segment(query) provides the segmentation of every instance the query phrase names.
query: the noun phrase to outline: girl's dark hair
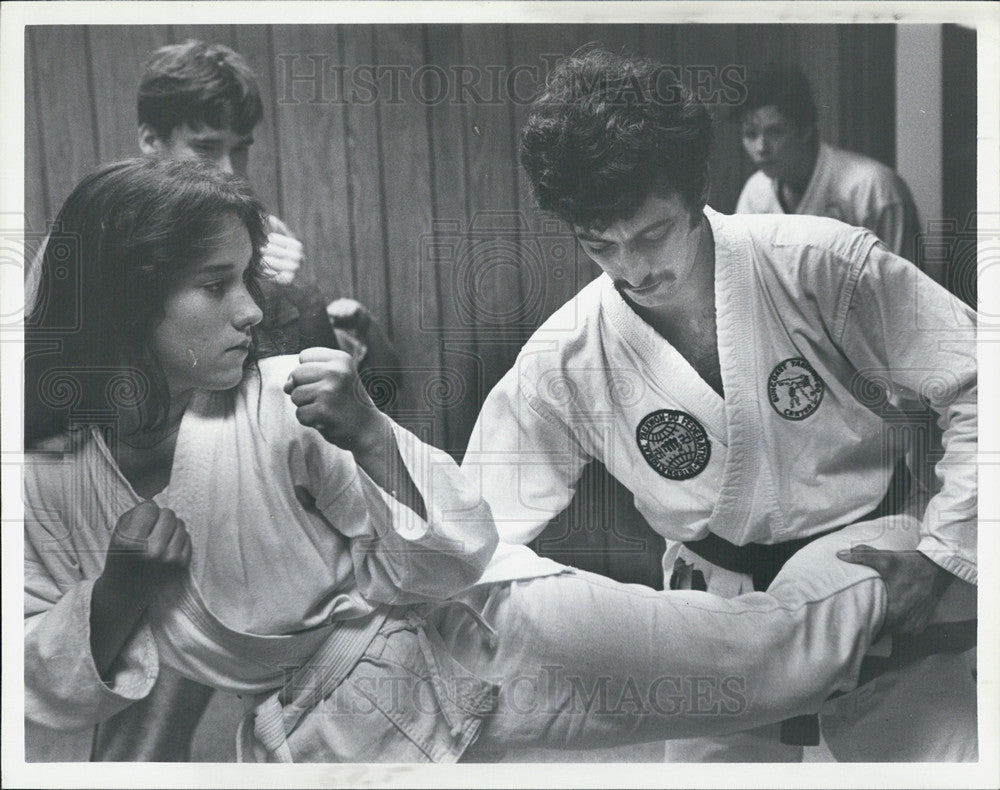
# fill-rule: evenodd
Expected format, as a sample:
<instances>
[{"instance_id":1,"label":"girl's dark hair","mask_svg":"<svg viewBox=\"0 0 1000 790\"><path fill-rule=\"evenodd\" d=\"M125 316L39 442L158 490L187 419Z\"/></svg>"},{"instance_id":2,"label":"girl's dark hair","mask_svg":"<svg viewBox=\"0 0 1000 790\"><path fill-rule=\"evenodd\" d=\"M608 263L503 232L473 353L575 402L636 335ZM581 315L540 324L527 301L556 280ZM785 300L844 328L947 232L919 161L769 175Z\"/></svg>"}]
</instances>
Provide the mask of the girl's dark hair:
<instances>
[{"instance_id":1,"label":"girl's dark hair","mask_svg":"<svg viewBox=\"0 0 1000 790\"><path fill-rule=\"evenodd\" d=\"M237 219L249 232L253 251L247 285L258 305L262 301L258 283L261 249L266 240L265 212L244 181L196 161L164 161L144 157L106 165L83 179L64 203L45 245L38 298L25 323L25 445L66 430L72 421L101 422L111 419L122 406L139 406L142 429L162 426L169 410L169 393L162 369L149 345L170 284L211 252L228 220ZM255 365L256 356L252 348L246 364Z\"/></svg>"},{"instance_id":2,"label":"girl's dark hair","mask_svg":"<svg viewBox=\"0 0 1000 790\"><path fill-rule=\"evenodd\" d=\"M712 142L712 122L707 109L693 98L691 92L677 82L668 68L644 59L632 58L589 46L560 61L549 76L545 88L533 104L521 134L520 157L539 206L571 224L601 230L615 222L631 217L653 192L663 195L676 190L695 215L703 208L707 184L707 165Z\"/></svg>"},{"instance_id":3,"label":"girl's dark hair","mask_svg":"<svg viewBox=\"0 0 1000 790\"><path fill-rule=\"evenodd\" d=\"M257 82L248 63L241 55L225 45L190 40L185 43L165 46L154 51L145 65L138 92L137 108L139 124L147 123L166 140L176 127L185 124L197 129L205 125L215 129L230 128L241 134L250 133L263 117L263 107Z\"/></svg>"}]
</instances>

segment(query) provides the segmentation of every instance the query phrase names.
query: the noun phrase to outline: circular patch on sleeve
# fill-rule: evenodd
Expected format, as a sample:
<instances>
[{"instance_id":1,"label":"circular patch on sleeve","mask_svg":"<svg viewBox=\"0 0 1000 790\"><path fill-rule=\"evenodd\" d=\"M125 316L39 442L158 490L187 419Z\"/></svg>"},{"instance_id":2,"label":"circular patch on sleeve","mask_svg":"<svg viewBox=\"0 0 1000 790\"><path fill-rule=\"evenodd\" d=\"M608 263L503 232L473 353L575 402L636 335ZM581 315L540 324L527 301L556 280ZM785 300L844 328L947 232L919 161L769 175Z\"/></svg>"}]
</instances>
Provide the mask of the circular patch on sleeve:
<instances>
[{"instance_id":1,"label":"circular patch on sleeve","mask_svg":"<svg viewBox=\"0 0 1000 790\"><path fill-rule=\"evenodd\" d=\"M825 388L822 380L808 362L802 358L789 358L777 364L768 378L768 394L770 404L779 415L788 420L802 420L813 414L821 403Z\"/></svg>"},{"instance_id":2,"label":"circular patch on sleeve","mask_svg":"<svg viewBox=\"0 0 1000 790\"><path fill-rule=\"evenodd\" d=\"M685 480L696 476L706 468L711 454L711 445L705 430L697 420L687 413L675 410L664 409L650 413L641 420L636 430L636 440L642 455L652 468L664 477L673 480Z\"/></svg>"}]
</instances>

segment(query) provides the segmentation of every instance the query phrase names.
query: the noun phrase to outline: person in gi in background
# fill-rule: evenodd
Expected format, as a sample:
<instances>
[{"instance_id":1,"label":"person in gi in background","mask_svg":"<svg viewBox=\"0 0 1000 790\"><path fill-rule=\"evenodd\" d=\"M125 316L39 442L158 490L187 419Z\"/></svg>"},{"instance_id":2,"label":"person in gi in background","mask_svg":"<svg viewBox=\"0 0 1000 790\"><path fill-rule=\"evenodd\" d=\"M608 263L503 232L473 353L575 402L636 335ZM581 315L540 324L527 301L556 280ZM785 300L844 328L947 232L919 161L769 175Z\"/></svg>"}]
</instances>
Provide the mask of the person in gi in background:
<instances>
[{"instance_id":1,"label":"person in gi in background","mask_svg":"<svg viewBox=\"0 0 1000 790\"><path fill-rule=\"evenodd\" d=\"M817 112L808 80L798 68L784 66L769 66L750 75L747 99L739 109L743 147L757 171L747 181L738 199L736 214L804 214L834 218L851 225L870 229L895 254L912 261L915 253L915 238L919 229L918 213L907 185L895 171L872 158L836 147L820 139L817 123Z\"/></svg>"}]
</instances>

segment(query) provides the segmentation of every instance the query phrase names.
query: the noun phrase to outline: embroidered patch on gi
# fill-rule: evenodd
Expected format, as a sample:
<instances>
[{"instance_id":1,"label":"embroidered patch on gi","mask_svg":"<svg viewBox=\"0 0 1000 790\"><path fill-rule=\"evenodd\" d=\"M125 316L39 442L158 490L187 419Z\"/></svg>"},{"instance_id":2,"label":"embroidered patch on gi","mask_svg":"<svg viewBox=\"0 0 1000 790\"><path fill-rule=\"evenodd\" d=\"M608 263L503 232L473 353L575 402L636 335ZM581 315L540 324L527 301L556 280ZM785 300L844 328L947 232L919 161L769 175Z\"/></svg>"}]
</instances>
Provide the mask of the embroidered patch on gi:
<instances>
[{"instance_id":1,"label":"embroidered patch on gi","mask_svg":"<svg viewBox=\"0 0 1000 790\"><path fill-rule=\"evenodd\" d=\"M652 468L661 475L672 480L684 480L694 477L704 470L710 460L711 446L704 428L690 415L680 411L664 409L653 412L642 419L636 430L636 440L642 455Z\"/></svg>"},{"instance_id":2,"label":"embroidered patch on gi","mask_svg":"<svg viewBox=\"0 0 1000 790\"><path fill-rule=\"evenodd\" d=\"M813 414L821 403L825 389L823 381L807 361L802 358L789 358L777 364L768 378L768 394L771 405L780 416L790 420L802 420Z\"/></svg>"}]
</instances>

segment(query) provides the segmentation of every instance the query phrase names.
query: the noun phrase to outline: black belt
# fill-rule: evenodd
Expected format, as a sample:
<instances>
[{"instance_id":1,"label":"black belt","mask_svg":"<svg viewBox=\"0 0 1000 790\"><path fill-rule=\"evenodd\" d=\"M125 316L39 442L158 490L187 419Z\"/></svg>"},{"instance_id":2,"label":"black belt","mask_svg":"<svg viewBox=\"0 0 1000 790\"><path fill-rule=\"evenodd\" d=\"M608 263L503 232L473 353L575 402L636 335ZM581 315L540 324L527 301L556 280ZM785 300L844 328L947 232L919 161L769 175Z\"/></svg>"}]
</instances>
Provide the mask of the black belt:
<instances>
[{"instance_id":1,"label":"black belt","mask_svg":"<svg viewBox=\"0 0 1000 790\"><path fill-rule=\"evenodd\" d=\"M884 673L904 666L918 659L942 653L959 654L977 647L977 619L966 620L934 623L930 624L920 634L893 634L892 639L893 647L890 655L886 657L868 656L862 662L858 685L864 685Z\"/></svg>"},{"instance_id":2,"label":"black belt","mask_svg":"<svg viewBox=\"0 0 1000 790\"><path fill-rule=\"evenodd\" d=\"M824 532L776 544L751 543L740 546L711 533L701 540L685 542L685 547L710 563L734 572L751 575L754 589L760 591L766 590L784 565L796 552L816 539L840 530L842 526ZM893 636L894 652L889 658L869 657L862 661L859 686L886 672L932 654L946 652L962 652L976 645L976 619L959 623L935 624L916 636ZM885 496L877 507L853 523L872 520L900 512L911 491L912 480L903 458L897 463ZM781 742L790 745L817 745L819 741L819 725L816 713L785 719L781 724ZM706 590L704 575L695 569L691 575L691 588ZM674 590L679 571L675 571L670 586Z\"/></svg>"},{"instance_id":3,"label":"black belt","mask_svg":"<svg viewBox=\"0 0 1000 790\"><path fill-rule=\"evenodd\" d=\"M754 589L758 591L766 590L784 565L794 554L814 540L842 529L842 526L805 537L775 544L750 543L740 546L712 533L699 540L684 542L685 547L702 558L715 565L738 573L751 575ZM877 507L852 523L877 519L900 511L911 490L911 476L904 459L900 459L895 468L886 494Z\"/></svg>"},{"instance_id":4,"label":"black belt","mask_svg":"<svg viewBox=\"0 0 1000 790\"><path fill-rule=\"evenodd\" d=\"M842 529L843 527L836 528L805 537L776 544L765 544L751 543L741 546L732 543L712 533L700 540L685 542L684 546L692 552L716 566L752 577L754 590L762 591L768 588L783 566L794 554L814 540Z\"/></svg>"}]
</instances>

